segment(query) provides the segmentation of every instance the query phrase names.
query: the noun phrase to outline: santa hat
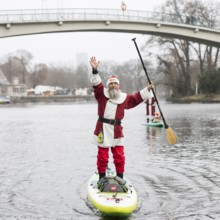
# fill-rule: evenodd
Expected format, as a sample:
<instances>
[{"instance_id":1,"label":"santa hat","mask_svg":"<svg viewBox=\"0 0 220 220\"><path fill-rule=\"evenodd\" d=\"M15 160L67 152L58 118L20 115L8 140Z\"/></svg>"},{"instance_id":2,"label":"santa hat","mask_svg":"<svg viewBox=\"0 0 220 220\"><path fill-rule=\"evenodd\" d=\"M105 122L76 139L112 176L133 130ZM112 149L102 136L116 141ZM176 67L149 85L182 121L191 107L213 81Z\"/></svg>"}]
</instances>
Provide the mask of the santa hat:
<instances>
[{"instance_id":1,"label":"santa hat","mask_svg":"<svg viewBox=\"0 0 220 220\"><path fill-rule=\"evenodd\" d=\"M155 117L160 117L160 113L159 112L155 112Z\"/></svg>"},{"instance_id":2,"label":"santa hat","mask_svg":"<svg viewBox=\"0 0 220 220\"><path fill-rule=\"evenodd\" d=\"M107 81L107 88L109 84L114 82L118 83L118 86L120 84L118 78L115 76L110 76Z\"/></svg>"}]
</instances>

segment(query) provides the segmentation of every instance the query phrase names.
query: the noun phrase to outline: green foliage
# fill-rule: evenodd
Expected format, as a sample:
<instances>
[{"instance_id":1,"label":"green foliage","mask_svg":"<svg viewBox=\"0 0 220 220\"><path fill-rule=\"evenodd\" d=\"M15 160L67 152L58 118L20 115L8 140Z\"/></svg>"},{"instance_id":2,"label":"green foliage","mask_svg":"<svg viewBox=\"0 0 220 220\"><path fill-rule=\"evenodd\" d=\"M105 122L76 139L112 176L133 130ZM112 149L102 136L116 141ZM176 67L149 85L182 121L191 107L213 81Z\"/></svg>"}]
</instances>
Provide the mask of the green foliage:
<instances>
[{"instance_id":1,"label":"green foliage","mask_svg":"<svg viewBox=\"0 0 220 220\"><path fill-rule=\"evenodd\" d=\"M216 93L220 92L220 68L218 69L207 70L202 76L199 77L200 92L201 91L203 93Z\"/></svg>"}]
</instances>

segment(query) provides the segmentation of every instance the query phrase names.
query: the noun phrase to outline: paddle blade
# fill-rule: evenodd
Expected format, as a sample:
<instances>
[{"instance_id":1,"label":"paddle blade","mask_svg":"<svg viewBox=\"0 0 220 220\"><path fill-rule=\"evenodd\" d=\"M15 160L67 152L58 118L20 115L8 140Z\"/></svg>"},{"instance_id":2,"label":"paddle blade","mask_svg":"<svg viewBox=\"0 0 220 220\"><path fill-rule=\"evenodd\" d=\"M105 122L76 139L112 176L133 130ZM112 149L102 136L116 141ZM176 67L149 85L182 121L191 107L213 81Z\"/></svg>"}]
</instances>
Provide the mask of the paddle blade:
<instances>
[{"instance_id":1,"label":"paddle blade","mask_svg":"<svg viewBox=\"0 0 220 220\"><path fill-rule=\"evenodd\" d=\"M176 143L178 138L177 137L177 136L173 130L169 127L167 128L166 129L166 136L168 144L172 145Z\"/></svg>"}]
</instances>

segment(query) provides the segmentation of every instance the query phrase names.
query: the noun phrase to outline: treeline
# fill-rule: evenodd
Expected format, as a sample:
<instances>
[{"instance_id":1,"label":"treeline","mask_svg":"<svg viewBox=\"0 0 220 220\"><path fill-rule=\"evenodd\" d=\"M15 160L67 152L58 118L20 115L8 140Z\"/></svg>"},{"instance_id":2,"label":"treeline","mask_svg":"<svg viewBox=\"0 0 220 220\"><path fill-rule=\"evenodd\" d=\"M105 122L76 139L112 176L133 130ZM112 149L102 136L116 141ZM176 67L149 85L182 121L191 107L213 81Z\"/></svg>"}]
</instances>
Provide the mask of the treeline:
<instances>
[{"instance_id":1,"label":"treeline","mask_svg":"<svg viewBox=\"0 0 220 220\"><path fill-rule=\"evenodd\" d=\"M162 37L151 37L142 48L148 56L154 54L157 58L162 67L161 71L166 75L167 83L172 83L173 92L174 94L183 96L187 95L191 95L195 93L196 87L198 87L200 93L204 92L208 92L207 87L210 87L209 91L216 91L220 92L220 87L215 84L220 84L219 77L219 54L220 46L207 45L195 42L191 42L186 40L177 39ZM220 2L195 0L190 1L176 0L167 0L159 9L164 15L169 14L173 14L173 22L185 23L184 22L186 18L193 18L194 24L202 27L204 23L211 29L213 28L213 22L220 22L219 12L220 6ZM162 52L155 54L150 51L160 51Z\"/></svg>"},{"instance_id":2,"label":"treeline","mask_svg":"<svg viewBox=\"0 0 220 220\"><path fill-rule=\"evenodd\" d=\"M6 77L10 83L13 83L14 76L18 78L21 84L27 84L29 88L34 88L39 85L47 85L51 86L58 87L75 90L81 88L91 88L90 78L92 73L91 72L91 68L88 59L88 65L82 64L76 67L72 66L71 63L65 66L62 64L57 63L53 64L38 63L33 65L32 62L33 56L30 52L23 50L19 50L14 53L9 54L0 59L0 67ZM120 64L114 61L102 61L99 68L99 72L102 77L104 83L106 82L108 77L113 74L117 75L122 82L121 88L127 92L132 92L138 90L144 86L147 81L145 76L141 74L140 68L136 70L138 60L133 60Z\"/></svg>"},{"instance_id":3,"label":"treeline","mask_svg":"<svg viewBox=\"0 0 220 220\"><path fill-rule=\"evenodd\" d=\"M219 56L220 46L207 45L195 42L186 41L186 40L161 37L146 37L146 41L141 47L141 52L150 77L155 84L160 87L160 91L166 91L166 95L183 96L196 94L196 92L203 93L220 93L220 67ZM90 66L86 65L82 65L75 67L70 65L66 66L58 64L49 65L42 63L32 65L33 55L27 51L19 50L13 54L9 54L0 59L0 67L11 83L14 76L18 77L20 82L27 84L30 88L34 88L38 85L42 85L59 86L63 88L73 89L82 88L91 88L89 80L91 72ZM181 21L187 17L193 17L197 22L204 22L212 28L212 21L219 19L219 14L220 4L212 2L203 2L196 0L189 1L175 0L167 0L158 10L162 11L165 15L167 13L175 15L174 18ZM128 93L136 91L142 88L147 82L140 60L134 59L120 64L115 61L101 61L99 71L105 83L109 75L117 75L121 82L121 89Z\"/></svg>"}]
</instances>

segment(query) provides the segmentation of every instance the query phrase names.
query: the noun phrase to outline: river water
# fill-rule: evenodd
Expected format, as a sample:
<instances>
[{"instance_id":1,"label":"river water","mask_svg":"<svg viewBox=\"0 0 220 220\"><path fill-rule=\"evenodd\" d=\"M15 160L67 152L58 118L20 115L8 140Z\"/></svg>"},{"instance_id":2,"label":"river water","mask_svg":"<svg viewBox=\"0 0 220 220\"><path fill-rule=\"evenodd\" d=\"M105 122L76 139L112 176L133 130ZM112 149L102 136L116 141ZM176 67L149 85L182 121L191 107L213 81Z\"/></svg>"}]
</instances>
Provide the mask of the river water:
<instances>
[{"instance_id":1,"label":"river water","mask_svg":"<svg viewBox=\"0 0 220 220\"><path fill-rule=\"evenodd\" d=\"M97 119L97 103L55 103L49 104L3 105L0 107L0 219L61 220L109 220L110 218L100 216L91 208L86 198L86 187L88 179L96 170L96 147L91 143L93 130ZM142 104L135 108L127 111L123 122L125 138L126 170L125 175L130 179L137 191L139 200L137 210L125 220L181 220L196 219L200 220L213 219L220 219L220 125L220 104L170 104L163 101L160 105L168 125L174 130L178 137L178 143L173 146L168 145L165 138L166 129L150 128L141 124L145 119L145 105ZM111 158L109 166L114 169Z\"/></svg>"}]
</instances>

